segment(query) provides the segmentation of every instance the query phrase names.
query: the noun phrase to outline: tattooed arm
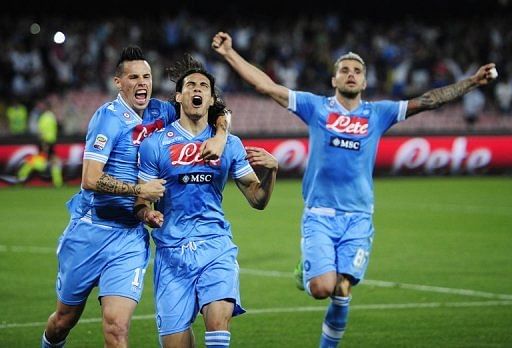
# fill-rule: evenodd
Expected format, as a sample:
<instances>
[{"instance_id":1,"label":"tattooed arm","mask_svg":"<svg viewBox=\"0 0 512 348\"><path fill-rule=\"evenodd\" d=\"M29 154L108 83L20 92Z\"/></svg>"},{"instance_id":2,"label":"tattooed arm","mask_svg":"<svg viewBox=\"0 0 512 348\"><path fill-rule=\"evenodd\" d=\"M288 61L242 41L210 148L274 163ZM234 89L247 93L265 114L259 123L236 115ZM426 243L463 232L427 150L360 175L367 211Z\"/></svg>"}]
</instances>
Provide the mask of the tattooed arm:
<instances>
[{"instance_id":1,"label":"tattooed arm","mask_svg":"<svg viewBox=\"0 0 512 348\"><path fill-rule=\"evenodd\" d=\"M423 111L435 109L462 96L473 89L488 84L492 79L489 71L496 65L494 63L490 63L479 68L479 70L472 76L468 78L447 86L431 90L414 99L409 100L406 115L407 118Z\"/></svg>"},{"instance_id":2,"label":"tattooed arm","mask_svg":"<svg viewBox=\"0 0 512 348\"><path fill-rule=\"evenodd\" d=\"M160 179L152 180L146 183L141 183L137 184L131 183L127 183L117 179L110 175L103 172L104 163L92 160L84 160L82 176L82 188L92 190L96 192L116 195L129 196L136 196L149 201L155 201L162 197L165 189L165 180Z\"/></svg>"}]
</instances>

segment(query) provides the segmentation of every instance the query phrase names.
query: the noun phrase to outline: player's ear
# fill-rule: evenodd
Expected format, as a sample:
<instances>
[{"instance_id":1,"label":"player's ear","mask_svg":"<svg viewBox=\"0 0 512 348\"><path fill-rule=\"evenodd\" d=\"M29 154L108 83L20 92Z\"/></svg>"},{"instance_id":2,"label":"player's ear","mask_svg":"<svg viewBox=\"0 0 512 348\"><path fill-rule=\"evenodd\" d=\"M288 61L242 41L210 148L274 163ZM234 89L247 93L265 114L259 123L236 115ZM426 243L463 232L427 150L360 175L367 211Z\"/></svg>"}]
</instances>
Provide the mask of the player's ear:
<instances>
[{"instance_id":1,"label":"player's ear","mask_svg":"<svg viewBox=\"0 0 512 348\"><path fill-rule=\"evenodd\" d=\"M334 89L336 86L336 79L334 75L331 79L331 84Z\"/></svg>"},{"instance_id":2,"label":"player's ear","mask_svg":"<svg viewBox=\"0 0 512 348\"><path fill-rule=\"evenodd\" d=\"M119 77L115 76L113 79L113 83L116 89L119 89L117 90L121 91L121 79Z\"/></svg>"},{"instance_id":3,"label":"player's ear","mask_svg":"<svg viewBox=\"0 0 512 348\"><path fill-rule=\"evenodd\" d=\"M178 92L176 92L175 99L175 100L177 103L181 103L182 101L182 93Z\"/></svg>"}]
</instances>

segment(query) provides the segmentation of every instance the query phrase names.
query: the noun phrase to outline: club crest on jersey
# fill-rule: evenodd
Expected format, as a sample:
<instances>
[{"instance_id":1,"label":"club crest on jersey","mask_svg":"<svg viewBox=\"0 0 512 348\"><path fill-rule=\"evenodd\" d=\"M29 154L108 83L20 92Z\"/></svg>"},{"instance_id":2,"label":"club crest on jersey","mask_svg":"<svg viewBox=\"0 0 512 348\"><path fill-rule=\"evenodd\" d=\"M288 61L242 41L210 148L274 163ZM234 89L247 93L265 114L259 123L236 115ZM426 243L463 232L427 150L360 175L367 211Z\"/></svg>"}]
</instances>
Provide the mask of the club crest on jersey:
<instances>
[{"instance_id":1,"label":"club crest on jersey","mask_svg":"<svg viewBox=\"0 0 512 348\"><path fill-rule=\"evenodd\" d=\"M351 139L348 139L340 137L331 137L330 140L329 145L333 147L346 149L355 151L359 151L360 147L360 141Z\"/></svg>"},{"instance_id":2,"label":"club crest on jersey","mask_svg":"<svg viewBox=\"0 0 512 348\"><path fill-rule=\"evenodd\" d=\"M158 119L152 123L146 124L141 124L137 125L133 128L132 135L132 143L135 145L140 145L143 140L147 137L151 135L152 133L161 129L164 127L164 123L162 119Z\"/></svg>"},{"instance_id":3,"label":"club crest on jersey","mask_svg":"<svg viewBox=\"0 0 512 348\"><path fill-rule=\"evenodd\" d=\"M366 118L354 116L341 115L337 113L330 113L327 118L326 128L333 131L337 133L341 133L357 135L364 135L368 134L368 119Z\"/></svg>"},{"instance_id":4,"label":"club crest on jersey","mask_svg":"<svg viewBox=\"0 0 512 348\"><path fill-rule=\"evenodd\" d=\"M214 176L213 173L201 172L196 172L192 173L181 174L178 176L178 180L180 184L207 184L212 182Z\"/></svg>"},{"instance_id":5,"label":"club crest on jersey","mask_svg":"<svg viewBox=\"0 0 512 348\"><path fill-rule=\"evenodd\" d=\"M211 160L206 162L201 157L200 149L201 143L187 143L185 144L179 144L171 145L170 150L171 160L171 164L177 166L195 165L220 166L220 159L215 160Z\"/></svg>"},{"instance_id":6,"label":"club crest on jersey","mask_svg":"<svg viewBox=\"0 0 512 348\"><path fill-rule=\"evenodd\" d=\"M93 145L94 148L99 150L103 150L108 140L108 137L102 134L98 134Z\"/></svg>"}]
</instances>

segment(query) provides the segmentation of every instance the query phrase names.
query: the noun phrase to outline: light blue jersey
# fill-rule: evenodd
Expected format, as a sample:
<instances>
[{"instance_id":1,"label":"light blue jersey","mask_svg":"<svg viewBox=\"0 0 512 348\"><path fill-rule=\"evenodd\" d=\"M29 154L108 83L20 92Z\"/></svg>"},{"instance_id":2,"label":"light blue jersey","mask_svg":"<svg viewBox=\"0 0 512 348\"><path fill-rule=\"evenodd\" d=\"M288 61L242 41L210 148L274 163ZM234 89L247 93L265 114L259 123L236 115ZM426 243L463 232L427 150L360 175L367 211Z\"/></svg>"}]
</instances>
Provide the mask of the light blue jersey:
<instances>
[{"instance_id":1,"label":"light blue jersey","mask_svg":"<svg viewBox=\"0 0 512 348\"><path fill-rule=\"evenodd\" d=\"M149 236L143 225L133 217L133 206L135 197L119 196L108 194L102 194L83 189L68 202L68 208L71 214L70 223L60 238L57 252L59 264L56 286L57 295L60 301L69 305L75 305L85 302L93 287L99 286L98 296L120 296L139 301L143 288L144 276L150 257ZM138 182L137 152L142 141L154 131L162 128L176 118L173 105L152 98L141 119L119 95L116 100L105 104L98 109L91 119L86 139L84 158L105 163L104 172L124 182L133 183Z\"/></svg>"},{"instance_id":2,"label":"light blue jersey","mask_svg":"<svg viewBox=\"0 0 512 348\"><path fill-rule=\"evenodd\" d=\"M153 229L152 234L157 247L173 247L180 246L188 240L207 239L219 236L231 236L231 230L229 222L225 218L222 209L222 193L229 175L235 179L240 178L254 171L246 159L246 152L240 139L233 135L229 135L225 148L220 160L206 162L199 159L200 154L199 150L201 143L212 136L213 128L208 125L201 134L194 136L180 125L178 120L164 130L155 133L143 143L140 149L140 167L139 178L146 181L156 178L166 179L166 191L164 196L159 202L157 207L165 216L163 227Z\"/></svg>"},{"instance_id":3,"label":"light blue jersey","mask_svg":"<svg viewBox=\"0 0 512 348\"><path fill-rule=\"evenodd\" d=\"M115 100L105 104L96 111L89 124L86 140L84 159L98 161L104 163L104 172L123 182L130 183L137 183L137 155L139 147L143 140L153 132L166 126L176 119L176 113L173 104L155 99L151 99L149 104L144 113L142 118L130 108L120 95ZM73 213L93 223L115 227L133 226L141 223L133 215L133 208L135 197L100 193L83 189L76 198L78 207Z\"/></svg>"},{"instance_id":4,"label":"light blue jersey","mask_svg":"<svg viewBox=\"0 0 512 348\"><path fill-rule=\"evenodd\" d=\"M146 181L156 178L166 179L166 191L156 208L164 214L164 222L161 228L153 228L152 235L156 245L154 272L154 290L156 310L156 320L159 334L163 336L185 331L191 326L200 310L206 305L215 301L228 300L234 303L233 316L244 313L240 298L239 285L239 267L237 262L238 248L233 242L230 224L225 218L222 208L222 193L229 175L235 180L254 172L246 158L246 152L239 138L229 134L222 157L218 160L205 162L199 158L201 143L213 135L213 128L208 126L199 135L194 136L180 125L179 121L175 121L163 131L156 132L142 144L139 151L140 159L139 178Z\"/></svg>"},{"instance_id":5,"label":"light blue jersey","mask_svg":"<svg viewBox=\"0 0 512 348\"><path fill-rule=\"evenodd\" d=\"M288 109L297 115L309 126L309 156L308 163L303 180L303 196L306 207L327 207L342 212L352 212L373 213L373 204L374 200L372 176L379 141L382 135L393 125L397 122L405 119L407 101L384 101L372 102L362 101L358 108L349 112L333 97L320 96L305 92L290 91Z\"/></svg>"}]
</instances>

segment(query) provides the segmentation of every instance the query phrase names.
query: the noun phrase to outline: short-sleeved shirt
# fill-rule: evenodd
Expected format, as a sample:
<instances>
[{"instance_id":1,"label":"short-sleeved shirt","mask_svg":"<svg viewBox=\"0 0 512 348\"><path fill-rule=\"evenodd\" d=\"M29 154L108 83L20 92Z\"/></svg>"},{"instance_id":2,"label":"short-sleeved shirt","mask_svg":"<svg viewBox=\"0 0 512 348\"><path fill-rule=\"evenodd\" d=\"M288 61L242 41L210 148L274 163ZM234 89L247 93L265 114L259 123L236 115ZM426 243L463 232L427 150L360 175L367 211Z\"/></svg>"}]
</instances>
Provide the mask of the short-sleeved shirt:
<instances>
[{"instance_id":1,"label":"short-sleeved shirt","mask_svg":"<svg viewBox=\"0 0 512 348\"><path fill-rule=\"evenodd\" d=\"M354 212L373 213L373 207L374 199L372 178L379 140L388 129L397 122L405 119L407 107L407 101L382 101L374 102L362 101L356 109L349 111L338 102L334 96L330 97L320 96L308 92L290 91L288 109L294 113L308 125L309 133L309 151L308 164L304 175L302 189L303 197L306 207L326 207L345 212Z\"/></svg>"},{"instance_id":2,"label":"short-sleeved shirt","mask_svg":"<svg viewBox=\"0 0 512 348\"><path fill-rule=\"evenodd\" d=\"M157 247L172 247L181 246L189 240L206 239L224 235L231 236L231 228L229 223L225 218L222 207L223 191L229 175L234 179L240 178L253 172L252 168L246 158L246 151L241 141L237 136L229 134L224 151L220 159L206 162L199 158L200 154L199 150L201 143L212 136L214 131L212 127L208 126L199 134L195 136L182 127L178 120L162 131L156 132L144 142L140 149L140 165L139 178L146 181L156 178L166 179L166 190L164 196L155 207L164 214L164 223L162 227L153 229L152 235Z\"/></svg>"},{"instance_id":3,"label":"short-sleeved shirt","mask_svg":"<svg viewBox=\"0 0 512 348\"><path fill-rule=\"evenodd\" d=\"M155 99L151 99L141 118L118 94L117 99L102 106L95 112L90 121L87 134L84 155L84 159L98 161L105 164L103 172L121 181L128 183L137 183L138 168L137 163L138 149L143 140L153 132L163 128L176 119L176 112L174 106L170 103ZM82 217L90 222L113 227L125 227L140 224L133 214L134 196L124 196L100 193L90 190L82 189L80 193L76 207L71 213Z\"/></svg>"}]
</instances>

